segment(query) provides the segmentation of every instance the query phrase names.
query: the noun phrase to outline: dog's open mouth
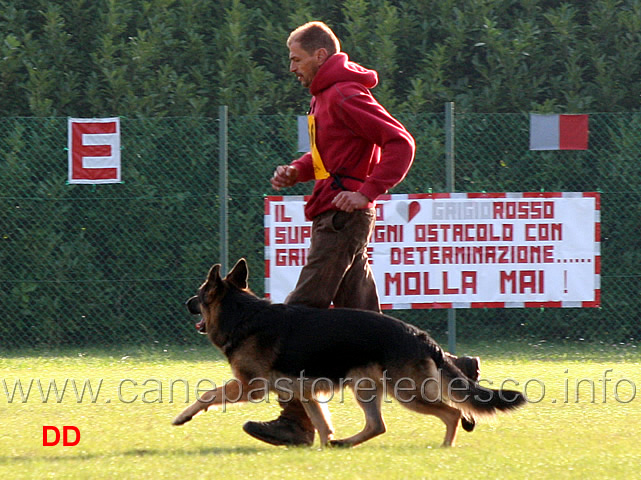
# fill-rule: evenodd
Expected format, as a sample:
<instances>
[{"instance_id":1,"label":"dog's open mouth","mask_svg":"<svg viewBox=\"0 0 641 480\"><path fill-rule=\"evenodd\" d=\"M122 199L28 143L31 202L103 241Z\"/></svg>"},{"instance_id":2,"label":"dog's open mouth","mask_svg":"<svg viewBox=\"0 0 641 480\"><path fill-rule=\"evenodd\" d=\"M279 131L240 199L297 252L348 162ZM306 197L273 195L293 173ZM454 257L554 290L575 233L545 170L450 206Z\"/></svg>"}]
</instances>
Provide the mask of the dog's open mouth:
<instances>
[{"instance_id":1,"label":"dog's open mouth","mask_svg":"<svg viewBox=\"0 0 641 480\"><path fill-rule=\"evenodd\" d=\"M197 329L200 334L206 334L206 323L204 319L202 318L201 317L200 321L195 324L196 329Z\"/></svg>"},{"instance_id":2,"label":"dog's open mouth","mask_svg":"<svg viewBox=\"0 0 641 480\"><path fill-rule=\"evenodd\" d=\"M198 296L193 296L186 301L185 304L189 312L193 315L198 315L200 319L195 325L195 326L199 333L206 334L206 323L202 315L200 306L200 302Z\"/></svg>"}]
</instances>

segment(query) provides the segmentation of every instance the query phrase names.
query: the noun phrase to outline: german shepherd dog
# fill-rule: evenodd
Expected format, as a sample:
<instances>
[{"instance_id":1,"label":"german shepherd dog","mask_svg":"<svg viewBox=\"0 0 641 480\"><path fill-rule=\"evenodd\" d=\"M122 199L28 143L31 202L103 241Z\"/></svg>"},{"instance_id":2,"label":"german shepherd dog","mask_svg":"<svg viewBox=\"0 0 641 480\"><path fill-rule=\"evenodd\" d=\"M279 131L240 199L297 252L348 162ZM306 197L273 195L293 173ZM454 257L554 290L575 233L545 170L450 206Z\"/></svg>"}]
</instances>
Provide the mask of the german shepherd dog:
<instances>
[{"instance_id":1,"label":"german shepherd dog","mask_svg":"<svg viewBox=\"0 0 641 480\"><path fill-rule=\"evenodd\" d=\"M386 428L381 413L382 400L389 395L410 410L439 417L447 425L443 446L452 446L455 441L458 425L463 415L470 420L494 416L496 412L516 409L527 401L521 393L509 390L494 390L483 387L466 376L444 353L440 346L425 332L411 325L386 315L368 311L345 309L321 309L285 304L274 304L253 294L248 288L248 271L246 261L241 258L223 280L220 274L221 265L214 265L196 295L186 302L189 312L202 317L196 326L199 332L206 334L228 359L236 379L207 392L174 419L173 425L181 425L212 406L235 402L258 401L271 391L281 398L299 399L319 434L322 446L355 446L385 432ZM327 408L327 396L345 387L349 386L365 415L365 428L349 438L334 439Z\"/></svg>"}]
</instances>

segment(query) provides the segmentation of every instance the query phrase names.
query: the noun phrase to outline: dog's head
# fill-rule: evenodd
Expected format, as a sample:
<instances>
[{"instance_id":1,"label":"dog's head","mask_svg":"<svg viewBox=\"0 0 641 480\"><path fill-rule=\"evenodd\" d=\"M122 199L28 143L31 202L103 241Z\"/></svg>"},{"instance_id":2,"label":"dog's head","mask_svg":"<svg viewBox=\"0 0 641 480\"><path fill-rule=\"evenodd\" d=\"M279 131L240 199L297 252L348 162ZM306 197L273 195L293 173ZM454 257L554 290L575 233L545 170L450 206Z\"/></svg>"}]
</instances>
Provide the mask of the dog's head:
<instances>
[{"instance_id":1,"label":"dog's head","mask_svg":"<svg viewBox=\"0 0 641 480\"><path fill-rule=\"evenodd\" d=\"M223 298L231 288L247 290L248 286L248 270L246 260L241 258L223 280L220 274L221 264L216 264L212 266L205 281L200 287L196 295L188 299L185 304L189 312L194 315L202 316L196 325L197 330L202 334L214 331L220 314L220 306Z\"/></svg>"}]
</instances>

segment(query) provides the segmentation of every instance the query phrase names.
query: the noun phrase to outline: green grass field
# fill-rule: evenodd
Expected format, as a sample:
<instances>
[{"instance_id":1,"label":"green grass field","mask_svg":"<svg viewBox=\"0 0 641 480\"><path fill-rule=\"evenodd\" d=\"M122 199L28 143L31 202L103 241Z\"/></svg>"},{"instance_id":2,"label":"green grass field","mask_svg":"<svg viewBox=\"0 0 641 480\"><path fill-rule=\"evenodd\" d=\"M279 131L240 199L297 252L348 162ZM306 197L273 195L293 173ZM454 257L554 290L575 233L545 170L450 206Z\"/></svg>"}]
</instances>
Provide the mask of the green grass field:
<instances>
[{"instance_id":1,"label":"green grass field","mask_svg":"<svg viewBox=\"0 0 641 480\"><path fill-rule=\"evenodd\" d=\"M492 423L479 424L473 434L460 430L456 448L439 449L445 426L435 418L411 413L395 401L382 406L389 432L353 449L319 449L318 440L313 448L286 448L264 445L241 432L244 421L275 419L279 410L273 396L268 403L237 405L209 412L180 427L172 427L171 419L196 397L198 387L202 391L230 379L230 369L213 347L138 347L103 350L67 350L63 352L16 352L0 357L1 384L0 389L0 479L69 478L88 479L231 478L336 478L340 479L495 478L510 479L539 478L637 478L641 459L638 437L641 420L641 354L635 346L567 346L542 344L459 345L459 352L482 355L482 378L496 386L505 380L510 387L525 390L531 404L511 415L501 415ZM363 416L348 393L342 402L337 397L329 404L338 437L351 435L363 427ZM42 446L44 426L76 426L82 435L77 446Z\"/></svg>"}]
</instances>

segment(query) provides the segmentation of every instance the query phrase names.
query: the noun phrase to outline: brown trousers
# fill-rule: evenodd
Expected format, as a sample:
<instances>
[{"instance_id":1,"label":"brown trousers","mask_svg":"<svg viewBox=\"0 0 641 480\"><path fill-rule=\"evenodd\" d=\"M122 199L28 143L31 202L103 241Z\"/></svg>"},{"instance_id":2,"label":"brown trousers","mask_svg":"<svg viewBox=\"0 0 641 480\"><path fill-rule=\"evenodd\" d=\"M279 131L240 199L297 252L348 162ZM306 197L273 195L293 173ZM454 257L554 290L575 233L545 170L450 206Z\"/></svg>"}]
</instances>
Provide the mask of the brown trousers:
<instances>
[{"instance_id":1,"label":"brown trousers","mask_svg":"<svg viewBox=\"0 0 641 480\"><path fill-rule=\"evenodd\" d=\"M311 242L306 264L301 271L296 287L286 298L285 303L302 305L320 308L329 308L332 303L337 307L365 309L380 312L380 305L375 281L370 267L366 249L375 223L375 209L366 209L349 213L341 211L330 211L322 213L313 220L312 227Z\"/></svg>"},{"instance_id":2,"label":"brown trousers","mask_svg":"<svg viewBox=\"0 0 641 480\"><path fill-rule=\"evenodd\" d=\"M366 249L375 224L375 209L366 209L349 213L341 211L329 211L319 215L312 222L311 242L306 264L301 271L296 287L286 298L285 303L328 309L333 302L334 307L355 308L380 312L380 304L375 281L370 267ZM289 402L279 402L283 410L280 416L296 421L306 430L314 429L301 403L297 399Z\"/></svg>"}]
</instances>

